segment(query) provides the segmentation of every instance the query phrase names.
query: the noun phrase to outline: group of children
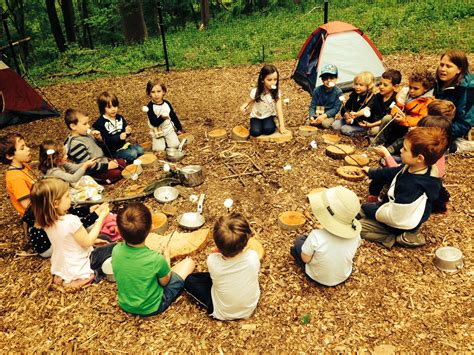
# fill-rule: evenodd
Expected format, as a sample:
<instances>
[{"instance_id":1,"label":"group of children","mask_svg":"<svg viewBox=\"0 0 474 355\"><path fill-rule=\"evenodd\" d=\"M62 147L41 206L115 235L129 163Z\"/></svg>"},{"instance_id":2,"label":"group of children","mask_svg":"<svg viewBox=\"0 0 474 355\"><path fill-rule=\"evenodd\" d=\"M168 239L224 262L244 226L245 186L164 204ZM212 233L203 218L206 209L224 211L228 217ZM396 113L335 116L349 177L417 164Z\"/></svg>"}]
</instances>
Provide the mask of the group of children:
<instances>
[{"instance_id":1,"label":"group of children","mask_svg":"<svg viewBox=\"0 0 474 355\"><path fill-rule=\"evenodd\" d=\"M151 213L143 203L131 203L120 210L116 218L117 227L124 242L115 243L101 233L102 224L110 213L107 204L79 209L71 207L70 186L87 174L101 184L117 182L124 166L143 154L143 148L127 141L133 129L118 112L119 102L115 95L104 91L97 99L100 116L90 129L88 116L77 110L68 109L65 114L65 122L70 132L64 146L53 141L45 141L40 147L40 170L48 178L41 180L29 166L30 151L20 134L10 134L0 139L0 160L10 165L6 173L7 189L11 202L27 223L35 250L43 256L51 256L51 269L55 283L68 287L77 287L100 280L104 276L102 265L110 257L117 285L119 306L126 312L142 316L150 316L163 312L184 289L215 318L225 320L248 318L257 306L260 295L258 278L260 263L256 253L246 247L252 233L248 223L242 215L235 213L219 218L213 228L213 236L217 249L207 257L208 272L193 273L196 263L189 257L171 266L168 246L158 253L145 246L145 240L151 229ZM323 227L295 240L290 252L309 278L324 286L334 286L347 280L352 271L352 265L361 237L391 247L396 243L410 247L424 245L424 240L416 232L422 223L427 220L438 197L444 172L444 157L448 144L450 120L454 115L454 108L447 103L429 97L433 82L427 73L413 73L409 79L409 87L396 92L402 76L395 70L388 70L382 75L378 93L374 93L375 81L372 73L364 72L355 77L353 91L346 102L336 84L338 72L334 65L326 65L321 72L322 85L315 88L311 101L309 124L332 128L352 136L367 133L388 146L375 148L387 167L379 169L365 168L371 180L369 201L361 205L355 193L342 186L326 189L308 196L313 213ZM265 65L260 72L257 87L251 91L250 98L240 109L247 113L251 104L250 134L254 136L286 131L282 110L278 71L274 65ZM143 110L148 116L153 150L179 146L178 133L182 132L182 126L170 103L164 99L166 85L155 79L147 84L146 91L151 100ZM401 158L391 157L399 153Z\"/></svg>"}]
</instances>

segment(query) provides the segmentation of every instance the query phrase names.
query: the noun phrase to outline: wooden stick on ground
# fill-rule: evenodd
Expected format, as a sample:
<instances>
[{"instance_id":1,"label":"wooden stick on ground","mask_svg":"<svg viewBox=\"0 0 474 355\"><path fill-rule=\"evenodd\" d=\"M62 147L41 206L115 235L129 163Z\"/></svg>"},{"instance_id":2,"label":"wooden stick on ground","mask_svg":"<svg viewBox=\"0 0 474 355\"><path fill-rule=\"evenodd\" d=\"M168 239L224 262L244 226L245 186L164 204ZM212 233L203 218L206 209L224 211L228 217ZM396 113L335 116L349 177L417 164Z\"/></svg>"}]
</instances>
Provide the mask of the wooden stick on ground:
<instances>
[{"instance_id":1,"label":"wooden stick on ground","mask_svg":"<svg viewBox=\"0 0 474 355\"><path fill-rule=\"evenodd\" d=\"M237 173L237 171L226 162L224 162L225 166L233 173L237 175L236 176L240 179L239 180L244 187L246 186L244 181L243 180L241 176L241 173Z\"/></svg>"}]
</instances>

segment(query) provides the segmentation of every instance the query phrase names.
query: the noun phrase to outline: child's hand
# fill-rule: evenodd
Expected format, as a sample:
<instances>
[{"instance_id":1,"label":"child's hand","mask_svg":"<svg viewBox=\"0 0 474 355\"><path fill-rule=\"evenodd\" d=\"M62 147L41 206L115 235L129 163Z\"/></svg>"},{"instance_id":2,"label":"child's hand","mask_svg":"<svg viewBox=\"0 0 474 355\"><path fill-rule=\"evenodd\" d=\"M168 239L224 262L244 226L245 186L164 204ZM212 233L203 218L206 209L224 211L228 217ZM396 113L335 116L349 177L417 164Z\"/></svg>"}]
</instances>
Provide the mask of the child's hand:
<instances>
[{"instance_id":1,"label":"child's hand","mask_svg":"<svg viewBox=\"0 0 474 355\"><path fill-rule=\"evenodd\" d=\"M397 111L397 112L394 117L394 120L396 121L400 121L406 116L401 112Z\"/></svg>"},{"instance_id":2,"label":"child's hand","mask_svg":"<svg viewBox=\"0 0 474 355\"><path fill-rule=\"evenodd\" d=\"M373 147L374 152L380 156L381 157L391 156L390 155L390 154L386 147L382 146L377 146Z\"/></svg>"},{"instance_id":3,"label":"child's hand","mask_svg":"<svg viewBox=\"0 0 474 355\"><path fill-rule=\"evenodd\" d=\"M279 130L281 134L283 134L289 131L283 126L284 127L280 127Z\"/></svg>"},{"instance_id":4,"label":"child's hand","mask_svg":"<svg viewBox=\"0 0 474 355\"><path fill-rule=\"evenodd\" d=\"M182 130L178 130L177 133L177 135L180 135L184 133L184 131Z\"/></svg>"},{"instance_id":5,"label":"child's hand","mask_svg":"<svg viewBox=\"0 0 474 355\"><path fill-rule=\"evenodd\" d=\"M244 114L247 114L248 112L248 104L246 103L244 104L240 107L240 111Z\"/></svg>"},{"instance_id":6,"label":"child's hand","mask_svg":"<svg viewBox=\"0 0 474 355\"><path fill-rule=\"evenodd\" d=\"M166 245L162 247L161 251L162 255L166 258L165 259L169 261L170 259L170 250L168 245Z\"/></svg>"},{"instance_id":7,"label":"child's hand","mask_svg":"<svg viewBox=\"0 0 474 355\"><path fill-rule=\"evenodd\" d=\"M97 213L100 219L105 219L110 212L110 208L108 203L103 203L96 209L95 213Z\"/></svg>"},{"instance_id":8,"label":"child's hand","mask_svg":"<svg viewBox=\"0 0 474 355\"><path fill-rule=\"evenodd\" d=\"M346 124L351 125L353 123L354 119L352 118L347 119L346 117L345 122L346 120Z\"/></svg>"},{"instance_id":9,"label":"child's hand","mask_svg":"<svg viewBox=\"0 0 474 355\"><path fill-rule=\"evenodd\" d=\"M126 132L122 132L119 137L120 137L121 140L126 140L127 136L127 133Z\"/></svg>"},{"instance_id":10,"label":"child's hand","mask_svg":"<svg viewBox=\"0 0 474 355\"><path fill-rule=\"evenodd\" d=\"M101 141L102 139L100 131L96 130L92 130L91 133L93 137L97 140Z\"/></svg>"},{"instance_id":11,"label":"child's hand","mask_svg":"<svg viewBox=\"0 0 474 355\"><path fill-rule=\"evenodd\" d=\"M359 126L365 128L369 128L371 127L369 123L366 121L361 121L360 123L359 121Z\"/></svg>"},{"instance_id":12,"label":"child's hand","mask_svg":"<svg viewBox=\"0 0 474 355\"><path fill-rule=\"evenodd\" d=\"M92 160L89 160L84 163L83 163L82 167L86 170L87 170L92 167L96 164L96 160L94 159L90 159Z\"/></svg>"},{"instance_id":13,"label":"child's hand","mask_svg":"<svg viewBox=\"0 0 474 355\"><path fill-rule=\"evenodd\" d=\"M110 170L115 169L119 167L118 163L114 160L110 161L109 160L108 166L108 170Z\"/></svg>"},{"instance_id":14,"label":"child's hand","mask_svg":"<svg viewBox=\"0 0 474 355\"><path fill-rule=\"evenodd\" d=\"M125 129L125 133L127 134L131 134L132 132L132 128L129 124Z\"/></svg>"},{"instance_id":15,"label":"child's hand","mask_svg":"<svg viewBox=\"0 0 474 355\"><path fill-rule=\"evenodd\" d=\"M99 238L97 238L94 242L94 246L103 246L109 244L109 242L103 239Z\"/></svg>"}]
</instances>

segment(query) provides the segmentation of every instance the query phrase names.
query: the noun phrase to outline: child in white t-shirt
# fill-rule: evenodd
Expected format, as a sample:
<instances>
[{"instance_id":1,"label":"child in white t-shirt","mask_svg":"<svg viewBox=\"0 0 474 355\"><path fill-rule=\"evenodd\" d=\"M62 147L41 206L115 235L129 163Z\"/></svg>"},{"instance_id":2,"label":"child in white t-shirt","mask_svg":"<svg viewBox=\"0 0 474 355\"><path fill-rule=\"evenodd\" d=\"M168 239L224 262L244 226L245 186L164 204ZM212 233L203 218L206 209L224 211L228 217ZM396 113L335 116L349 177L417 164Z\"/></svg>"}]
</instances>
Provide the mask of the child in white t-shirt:
<instances>
[{"instance_id":1,"label":"child in white t-shirt","mask_svg":"<svg viewBox=\"0 0 474 355\"><path fill-rule=\"evenodd\" d=\"M260 289L258 279L258 275L260 267L260 262L256 252L252 250L244 250L251 235L250 226L241 214L235 213L219 218L214 227L214 240L218 248L218 252L210 254L207 259L207 264L209 272L193 273L185 280L185 290L203 306L207 309L208 314L220 320L228 320L249 318L256 308L260 295Z\"/></svg>"},{"instance_id":2,"label":"child in white t-shirt","mask_svg":"<svg viewBox=\"0 0 474 355\"><path fill-rule=\"evenodd\" d=\"M99 216L89 233L85 228L78 217L67 213L71 205L71 196L69 190L69 185L65 182L56 178L48 178L34 184L31 193L31 205L36 221L36 225L45 230L52 244L51 271L54 277L54 283L66 287L74 288L83 286L94 281L99 281L102 275L101 267L104 261L111 257L112 249L116 244L109 244L105 246L93 249L105 218L110 212L108 205L104 204L98 207L95 211Z\"/></svg>"},{"instance_id":3,"label":"child in white t-shirt","mask_svg":"<svg viewBox=\"0 0 474 355\"><path fill-rule=\"evenodd\" d=\"M302 236L296 239L290 251L297 264L303 268L307 276L320 284L327 286L335 286L345 281L351 275L353 259L360 243L361 223L355 218L360 209L360 202L355 193L345 187L337 186L308 196L313 213L324 228L314 230L307 236Z\"/></svg>"}]
</instances>

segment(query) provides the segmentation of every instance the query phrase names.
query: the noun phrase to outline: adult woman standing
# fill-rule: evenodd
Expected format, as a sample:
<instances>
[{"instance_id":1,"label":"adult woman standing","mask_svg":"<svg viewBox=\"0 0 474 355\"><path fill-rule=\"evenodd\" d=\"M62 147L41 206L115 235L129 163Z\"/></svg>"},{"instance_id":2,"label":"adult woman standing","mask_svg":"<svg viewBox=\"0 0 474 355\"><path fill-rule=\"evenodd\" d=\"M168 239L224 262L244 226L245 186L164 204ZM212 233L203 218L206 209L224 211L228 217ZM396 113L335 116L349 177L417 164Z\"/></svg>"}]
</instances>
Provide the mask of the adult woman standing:
<instances>
[{"instance_id":1,"label":"adult woman standing","mask_svg":"<svg viewBox=\"0 0 474 355\"><path fill-rule=\"evenodd\" d=\"M451 130L451 136L454 141L456 148L459 148L460 139L464 137L474 125L474 76L469 71L469 65L467 57L463 51L454 49L446 51L441 57L436 73L436 84L434 90L434 96L438 99L450 100L456 107L456 111Z\"/></svg>"}]
</instances>

